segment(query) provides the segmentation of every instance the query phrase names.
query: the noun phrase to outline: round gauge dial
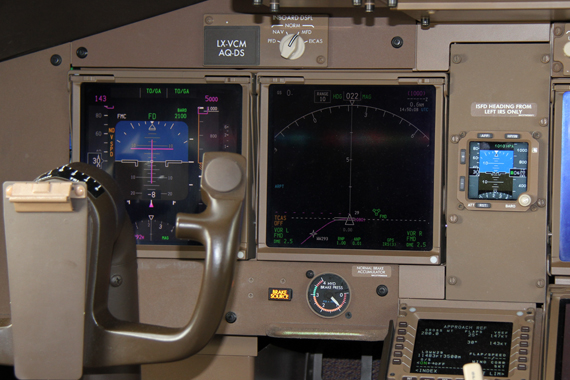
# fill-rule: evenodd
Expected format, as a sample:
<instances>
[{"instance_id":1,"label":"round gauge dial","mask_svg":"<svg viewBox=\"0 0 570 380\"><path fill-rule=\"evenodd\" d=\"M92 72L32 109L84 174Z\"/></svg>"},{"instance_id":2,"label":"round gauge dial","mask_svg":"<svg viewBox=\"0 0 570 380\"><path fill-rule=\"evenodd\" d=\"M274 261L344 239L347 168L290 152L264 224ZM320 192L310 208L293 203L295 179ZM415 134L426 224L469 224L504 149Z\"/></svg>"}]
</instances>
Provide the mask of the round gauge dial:
<instances>
[{"instance_id":1,"label":"round gauge dial","mask_svg":"<svg viewBox=\"0 0 570 380\"><path fill-rule=\"evenodd\" d=\"M350 303L350 292L348 284L343 278L338 275L330 273L326 273L315 277L308 287L307 298L310 308L318 315L325 318L331 318L339 316L346 311Z\"/></svg>"}]
</instances>

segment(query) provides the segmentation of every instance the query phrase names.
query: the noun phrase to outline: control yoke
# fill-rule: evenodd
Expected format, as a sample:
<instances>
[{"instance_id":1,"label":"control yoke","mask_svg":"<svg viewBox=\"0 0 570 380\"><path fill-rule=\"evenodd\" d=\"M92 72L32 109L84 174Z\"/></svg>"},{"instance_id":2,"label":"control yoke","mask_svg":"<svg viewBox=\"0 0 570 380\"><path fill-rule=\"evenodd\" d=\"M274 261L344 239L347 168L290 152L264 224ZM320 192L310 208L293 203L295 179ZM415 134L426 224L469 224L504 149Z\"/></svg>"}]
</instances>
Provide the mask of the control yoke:
<instances>
[{"instance_id":1,"label":"control yoke","mask_svg":"<svg viewBox=\"0 0 570 380\"><path fill-rule=\"evenodd\" d=\"M43 378L76 379L81 378L84 367L106 367L175 361L191 356L203 348L215 334L224 313L232 282L239 242L242 207L246 189L246 165L244 156L222 152L204 153L201 191L206 210L200 214L177 214L176 237L202 242L206 251L202 284L195 309L185 327L173 328L139 323L135 276L127 294L116 294L110 283L117 270L136 262L136 249L131 222L126 214L120 190L109 175L93 166L81 163L73 163L52 171L30 183L4 183L4 208L12 321L0 320L0 364L14 365L17 377L22 379Z\"/></svg>"}]
</instances>

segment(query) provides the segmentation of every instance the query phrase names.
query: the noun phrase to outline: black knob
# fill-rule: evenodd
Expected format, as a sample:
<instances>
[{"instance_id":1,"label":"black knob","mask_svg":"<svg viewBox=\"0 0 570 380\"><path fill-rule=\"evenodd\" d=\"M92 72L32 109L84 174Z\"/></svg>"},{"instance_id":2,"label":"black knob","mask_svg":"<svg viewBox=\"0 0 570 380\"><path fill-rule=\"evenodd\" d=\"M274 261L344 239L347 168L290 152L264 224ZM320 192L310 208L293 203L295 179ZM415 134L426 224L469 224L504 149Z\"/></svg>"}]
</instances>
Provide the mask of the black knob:
<instances>
[{"instance_id":1,"label":"black knob","mask_svg":"<svg viewBox=\"0 0 570 380\"><path fill-rule=\"evenodd\" d=\"M88 51L85 47L81 47L77 49L76 54L79 58L83 59L87 57L88 53Z\"/></svg>"},{"instance_id":2,"label":"black knob","mask_svg":"<svg viewBox=\"0 0 570 380\"><path fill-rule=\"evenodd\" d=\"M229 311L231 312L226 313L225 318L225 320L229 323L235 323L237 320L237 315L233 312Z\"/></svg>"},{"instance_id":3,"label":"black knob","mask_svg":"<svg viewBox=\"0 0 570 380\"><path fill-rule=\"evenodd\" d=\"M376 288L376 292L379 296L383 297L387 295L388 293L388 287L384 285L380 285Z\"/></svg>"}]
</instances>

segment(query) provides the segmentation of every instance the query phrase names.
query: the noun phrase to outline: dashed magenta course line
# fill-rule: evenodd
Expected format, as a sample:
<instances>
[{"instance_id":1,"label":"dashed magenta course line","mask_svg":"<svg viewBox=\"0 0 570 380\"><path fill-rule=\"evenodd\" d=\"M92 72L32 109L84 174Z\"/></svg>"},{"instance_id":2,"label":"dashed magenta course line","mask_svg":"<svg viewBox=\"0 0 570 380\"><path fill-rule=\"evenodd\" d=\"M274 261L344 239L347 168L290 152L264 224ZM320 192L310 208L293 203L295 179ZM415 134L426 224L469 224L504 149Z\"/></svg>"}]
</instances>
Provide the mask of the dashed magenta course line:
<instances>
[{"instance_id":1,"label":"dashed magenta course line","mask_svg":"<svg viewBox=\"0 0 570 380\"><path fill-rule=\"evenodd\" d=\"M338 221L342 221L342 219L338 219L340 220L333 220L329 222L316 231L315 230L315 234L319 232L319 231L323 229L330 224ZM301 245L303 244L312 237L314 237L315 236L311 234L311 235L304 240L301 244Z\"/></svg>"}]
</instances>

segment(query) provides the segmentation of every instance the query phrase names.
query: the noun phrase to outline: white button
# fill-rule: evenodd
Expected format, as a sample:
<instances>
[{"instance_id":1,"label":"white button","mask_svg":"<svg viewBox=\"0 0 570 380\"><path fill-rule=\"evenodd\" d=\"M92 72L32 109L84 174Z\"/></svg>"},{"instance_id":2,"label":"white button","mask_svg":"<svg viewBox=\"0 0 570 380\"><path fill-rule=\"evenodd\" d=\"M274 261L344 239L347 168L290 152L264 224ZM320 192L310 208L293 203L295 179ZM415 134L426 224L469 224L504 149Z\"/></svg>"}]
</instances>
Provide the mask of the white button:
<instances>
[{"instance_id":1,"label":"white button","mask_svg":"<svg viewBox=\"0 0 570 380\"><path fill-rule=\"evenodd\" d=\"M567 42L564 46L563 51L565 56L570 57L570 42Z\"/></svg>"},{"instance_id":2,"label":"white button","mask_svg":"<svg viewBox=\"0 0 570 380\"><path fill-rule=\"evenodd\" d=\"M529 206L532 202L532 199L530 195L526 194L523 194L519 196L518 201L521 206L525 207Z\"/></svg>"}]
</instances>

